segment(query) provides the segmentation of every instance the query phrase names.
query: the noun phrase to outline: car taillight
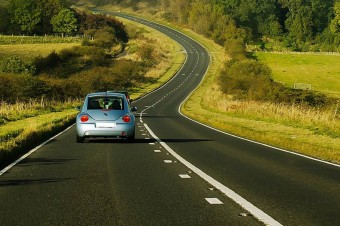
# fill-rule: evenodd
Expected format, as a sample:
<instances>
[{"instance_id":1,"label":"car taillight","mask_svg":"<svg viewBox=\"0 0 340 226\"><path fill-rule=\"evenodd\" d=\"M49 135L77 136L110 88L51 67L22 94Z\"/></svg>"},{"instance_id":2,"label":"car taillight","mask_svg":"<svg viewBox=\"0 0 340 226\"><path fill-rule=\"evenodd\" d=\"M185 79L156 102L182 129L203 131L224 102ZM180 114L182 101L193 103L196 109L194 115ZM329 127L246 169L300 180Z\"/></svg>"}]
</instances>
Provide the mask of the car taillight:
<instances>
[{"instance_id":1,"label":"car taillight","mask_svg":"<svg viewBox=\"0 0 340 226\"><path fill-rule=\"evenodd\" d=\"M82 115L80 119L81 121L82 122L86 122L90 119L89 118L87 115L83 115L83 117Z\"/></svg>"},{"instance_id":2,"label":"car taillight","mask_svg":"<svg viewBox=\"0 0 340 226\"><path fill-rule=\"evenodd\" d=\"M131 121L131 120L130 116L126 115L122 117L122 120L127 123Z\"/></svg>"}]
</instances>

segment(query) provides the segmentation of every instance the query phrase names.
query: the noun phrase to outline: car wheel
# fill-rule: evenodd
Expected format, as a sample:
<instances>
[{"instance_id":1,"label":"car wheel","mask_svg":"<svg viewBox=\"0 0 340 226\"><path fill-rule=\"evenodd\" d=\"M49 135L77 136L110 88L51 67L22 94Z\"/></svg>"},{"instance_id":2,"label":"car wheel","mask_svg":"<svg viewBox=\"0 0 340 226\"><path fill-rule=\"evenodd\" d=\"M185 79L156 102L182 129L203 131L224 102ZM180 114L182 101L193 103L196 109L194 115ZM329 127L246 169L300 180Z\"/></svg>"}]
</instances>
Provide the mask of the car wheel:
<instances>
[{"instance_id":1,"label":"car wheel","mask_svg":"<svg viewBox=\"0 0 340 226\"><path fill-rule=\"evenodd\" d=\"M76 139L77 143L83 143L85 139L84 137L81 137L77 135Z\"/></svg>"}]
</instances>

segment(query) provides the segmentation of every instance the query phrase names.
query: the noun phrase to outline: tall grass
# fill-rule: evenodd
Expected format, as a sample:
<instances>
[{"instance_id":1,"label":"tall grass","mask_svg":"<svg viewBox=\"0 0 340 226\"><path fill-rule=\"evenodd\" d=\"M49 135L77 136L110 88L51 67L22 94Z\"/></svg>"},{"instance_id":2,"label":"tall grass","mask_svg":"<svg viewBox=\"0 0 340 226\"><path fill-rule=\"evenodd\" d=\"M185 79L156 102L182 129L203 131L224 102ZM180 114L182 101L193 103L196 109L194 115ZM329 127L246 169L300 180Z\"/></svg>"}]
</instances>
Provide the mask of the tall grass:
<instances>
[{"instance_id":1,"label":"tall grass","mask_svg":"<svg viewBox=\"0 0 340 226\"><path fill-rule=\"evenodd\" d=\"M58 112L62 111L66 109L74 108L75 106L79 105L80 101L79 99L69 99L65 101L49 100L42 98L39 100L29 100L26 102L18 102L14 104L8 103L4 101L0 101L0 126L8 122L15 121L39 115L46 114L52 112Z\"/></svg>"},{"instance_id":2,"label":"tall grass","mask_svg":"<svg viewBox=\"0 0 340 226\"><path fill-rule=\"evenodd\" d=\"M73 109L69 109L61 112L54 112L24 119L13 122L10 122L0 126L0 167L4 166L10 162L15 159L20 155L26 152L30 149L47 139L54 134L63 129L68 125L74 123L75 116L77 113L77 111Z\"/></svg>"},{"instance_id":3,"label":"tall grass","mask_svg":"<svg viewBox=\"0 0 340 226\"><path fill-rule=\"evenodd\" d=\"M23 44L32 44L53 43L81 43L81 42L83 38L82 36L66 37L56 36L46 36L48 35L42 36L17 36L11 35L13 36L7 35L0 35L0 45L4 45Z\"/></svg>"},{"instance_id":4,"label":"tall grass","mask_svg":"<svg viewBox=\"0 0 340 226\"><path fill-rule=\"evenodd\" d=\"M215 87L215 89L211 89L210 95L205 96L202 101L202 106L211 111L219 112L231 116L239 117L281 124L288 126L310 129L316 134L325 135L336 138L336 137L340 138L340 127L339 114L337 111L337 106L335 105L327 109L322 109L307 107L301 104L295 104L276 103L253 101L233 100L233 98L224 94Z\"/></svg>"},{"instance_id":5,"label":"tall grass","mask_svg":"<svg viewBox=\"0 0 340 226\"><path fill-rule=\"evenodd\" d=\"M19 102L15 104L10 104L3 101L0 102L0 167L3 166L11 160L15 158L26 150L33 147L46 139L50 136L73 122L77 113L75 106L79 105L81 101L74 99L69 99L65 101L61 101L47 100L43 98L39 100L29 100L26 102Z\"/></svg>"}]
</instances>

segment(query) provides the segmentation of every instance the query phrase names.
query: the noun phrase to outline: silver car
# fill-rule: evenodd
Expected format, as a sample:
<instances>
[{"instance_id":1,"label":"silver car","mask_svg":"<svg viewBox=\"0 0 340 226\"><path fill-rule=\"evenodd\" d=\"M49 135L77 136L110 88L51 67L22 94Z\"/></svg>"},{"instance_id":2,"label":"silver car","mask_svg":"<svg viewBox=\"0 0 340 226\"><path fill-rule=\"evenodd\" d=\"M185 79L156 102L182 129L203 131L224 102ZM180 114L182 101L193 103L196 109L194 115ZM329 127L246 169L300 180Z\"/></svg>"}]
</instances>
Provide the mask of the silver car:
<instances>
[{"instance_id":1,"label":"silver car","mask_svg":"<svg viewBox=\"0 0 340 226\"><path fill-rule=\"evenodd\" d=\"M135 116L130 112L137 110L136 106L130 109L130 105L129 105L125 95L120 93L106 92L99 92L97 93L92 93L87 95L78 115L76 119L77 142L79 143L83 142L85 138L98 137L126 138L131 140L135 139Z\"/></svg>"}]
</instances>

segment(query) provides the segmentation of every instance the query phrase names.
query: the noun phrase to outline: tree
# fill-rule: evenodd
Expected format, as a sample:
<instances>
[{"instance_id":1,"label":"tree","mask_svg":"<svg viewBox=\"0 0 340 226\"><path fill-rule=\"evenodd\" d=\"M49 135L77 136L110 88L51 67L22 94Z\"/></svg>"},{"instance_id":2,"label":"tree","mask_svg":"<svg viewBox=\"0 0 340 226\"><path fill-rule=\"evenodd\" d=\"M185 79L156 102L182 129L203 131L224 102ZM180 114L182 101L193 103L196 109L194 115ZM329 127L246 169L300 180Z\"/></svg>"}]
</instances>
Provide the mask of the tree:
<instances>
[{"instance_id":1,"label":"tree","mask_svg":"<svg viewBox=\"0 0 340 226\"><path fill-rule=\"evenodd\" d=\"M54 32L61 33L63 37L64 35L65 34L70 34L75 31L77 30L77 19L76 19L74 14L71 10L67 9L61 9L58 14L52 17L51 22Z\"/></svg>"},{"instance_id":2,"label":"tree","mask_svg":"<svg viewBox=\"0 0 340 226\"><path fill-rule=\"evenodd\" d=\"M334 17L331 22L330 27L331 31L334 33L340 33L340 2L336 2L334 6Z\"/></svg>"},{"instance_id":3,"label":"tree","mask_svg":"<svg viewBox=\"0 0 340 226\"><path fill-rule=\"evenodd\" d=\"M29 34L42 34L51 33L53 29L51 23L50 24L51 19L54 15L58 14L61 9L66 8L70 6L69 0L37 0L33 1L21 0L10 0L8 10L10 14L11 20L11 30L17 33L22 32Z\"/></svg>"},{"instance_id":4,"label":"tree","mask_svg":"<svg viewBox=\"0 0 340 226\"><path fill-rule=\"evenodd\" d=\"M10 22L10 16L7 9L4 7L0 6L0 22L1 20L0 27L0 33L7 33L8 29L8 25Z\"/></svg>"},{"instance_id":5,"label":"tree","mask_svg":"<svg viewBox=\"0 0 340 226\"><path fill-rule=\"evenodd\" d=\"M69 8L70 4L68 0L36 0L37 8L39 8L41 12L41 14L42 20L40 24L40 28L41 34L51 33L53 30L53 26L52 28L51 21L52 17L58 14L62 9Z\"/></svg>"},{"instance_id":6,"label":"tree","mask_svg":"<svg viewBox=\"0 0 340 226\"><path fill-rule=\"evenodd\" d=\"M193 2L191 10L190 10L188 22L189 26L196 32L204 35L208 38L211 31L213 21L212 20L212 4L206 1L202 1L196 0L197 1Z\"/></svg>"},{"instance_id":7,"label":"tree","mask_svg":"<svg viewBox=\"0 0 340 226\"><path fill-rule=\"evenodd\" d=\"M28 34L32 34L38 32L39 30L39 24L41 21L41 12L36 6L36 2L34 1L18 0L12 0L10 3L10 7L11 21L12 25L16 26L21 30L19 31L24 32Z\"/></svg>"},{"instance_id":8,"label":"tree","mask_svg":"<svg viewBox=\"0 0 340 226\"><path fill-rule=\"evenodd\" d=\"M313 17L312 10L311 6L307 5L303 0L291 0L288 4L289 11L287 20L285 22L286 27L289 32L289 36L295 41L300 41L304 42L312 40L313 34L312 30L313 26Z\"/></svg>"}]
</instances>

